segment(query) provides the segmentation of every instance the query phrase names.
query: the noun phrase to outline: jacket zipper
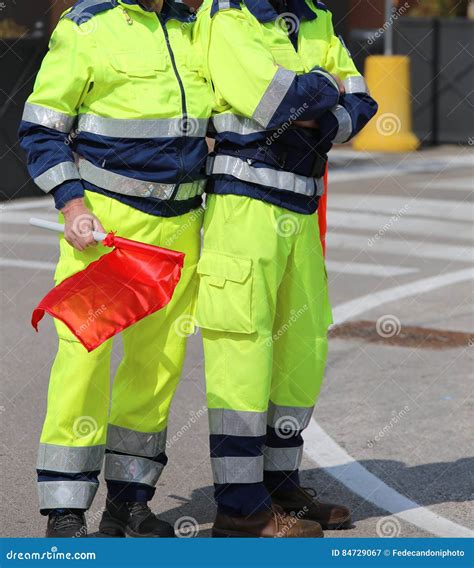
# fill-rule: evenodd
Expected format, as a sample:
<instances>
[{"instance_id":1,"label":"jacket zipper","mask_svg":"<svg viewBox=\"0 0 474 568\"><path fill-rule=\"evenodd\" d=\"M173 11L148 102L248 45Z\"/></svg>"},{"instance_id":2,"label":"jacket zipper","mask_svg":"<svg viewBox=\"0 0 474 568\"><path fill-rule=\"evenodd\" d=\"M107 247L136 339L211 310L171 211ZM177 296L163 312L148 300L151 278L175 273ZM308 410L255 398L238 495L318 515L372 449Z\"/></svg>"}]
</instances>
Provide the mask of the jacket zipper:
<instances>
[{"instance_id":1,"label":"jacket zipper","mask_svg":"<svg viewBox=\"0 0 474 568\"><path fill-rule=\"evenodd\" d=\"M160 14L156 14L162 28L174 73L178 83L181 95L182 107L182 127L181 127L183 136L181 137L180 146L181 146L179 154L180 166L180 178L184 176L184 165L183 154L188 123L188 119L186 95L183 83L177 67L175 57L171 45L167 28ZM178 190L178 187L177 186L171 198L173 200Z\"/></svg>"}]
</instances>

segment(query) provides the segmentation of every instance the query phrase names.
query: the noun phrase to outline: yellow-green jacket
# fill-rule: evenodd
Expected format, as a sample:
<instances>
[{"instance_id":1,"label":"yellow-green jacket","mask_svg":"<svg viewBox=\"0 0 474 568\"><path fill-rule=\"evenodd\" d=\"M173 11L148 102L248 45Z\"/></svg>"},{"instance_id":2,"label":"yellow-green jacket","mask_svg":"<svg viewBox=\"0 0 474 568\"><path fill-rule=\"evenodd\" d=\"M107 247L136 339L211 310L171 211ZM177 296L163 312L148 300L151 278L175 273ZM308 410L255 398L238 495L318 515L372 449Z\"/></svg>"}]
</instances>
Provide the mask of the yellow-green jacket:
<instances>
[{"instance_id":1,"label":"yellow-green jacket","mask_svg":"<svg viewBox=\"0 0 474 568\"><path fill-rule=\"evenodd\" d=\"M216 155L208 167L213 178L207 191L247 195L304 213L314 213L323 188L322 177L326 166L327 154L333 143L347 142L367 123L377 110L376 102L368 94L365 83L343 43L334 33L331 14L323 4L309 0L290 0L279 2L281 9L274 9L278 3L267 0L206 0L199 13L196 34L203 50L206 70L216 92L216 109L213 121L216 132ZM317 120L319 129L294 127L293 121ZM339 76L344 82L346 94L341 96L333 75Z\"/></svg>"},{"instance_id":2,"label":"yellow-green jacket","mask_svg":"<svg viewBox=\"0 0 474 568\"><path fill-rule=\"evenodd\" d=\"M51 38L49 49L35 83L34 91L27 101L20 130L21 145L27 151L29 171L40 189L54 194L57 207L61 208L69 199L82 196L85 188L105 194L145 211L160 215L177 215L200 205L205 183L205 162L207 151L205 136L213 102L212 92L200 68L200 57L191 40L195 17L183 3L166 0L162 14L147 12L134 0L80 0L61 19Z\"/></svg>"}]
</instances>

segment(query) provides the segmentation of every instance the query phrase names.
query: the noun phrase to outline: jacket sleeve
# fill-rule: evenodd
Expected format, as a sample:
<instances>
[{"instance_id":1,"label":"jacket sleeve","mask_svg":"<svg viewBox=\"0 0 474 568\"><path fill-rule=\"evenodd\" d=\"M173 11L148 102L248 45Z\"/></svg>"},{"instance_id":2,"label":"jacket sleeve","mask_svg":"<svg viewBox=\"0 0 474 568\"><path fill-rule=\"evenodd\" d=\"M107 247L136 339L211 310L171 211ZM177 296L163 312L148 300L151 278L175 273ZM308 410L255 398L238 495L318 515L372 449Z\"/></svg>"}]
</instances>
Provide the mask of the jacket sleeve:
<instances>
[{"instance_id":1,"label":"jacket sleeve","mask_svg":"<svg viewBox=\"0 0 474 568\"><path fill-rule=\"evenodd\" d=\"M92 58L87 53L87 36L78 32L77 25L68 19L61 19L51 38L48 52L43 61L35 83L34 90L26 103L19 131L20 143L27 155L28 171L40 189L54 195L56 206L60 210L69 200L84 196L84 190L71 148L69 135L75 123L78 111L85 96L93 85Z\"/></svg>"},{"instance_id":2,"label":"jacket sleeve","mask_svg":"<svg viewBox=\"0 0 474 568\"><path fill-rule=\"evenodd\" d=\"M349 52L341 39L335 36L331 26L331 38L325 65L329 72L340 77L346 87L346 94L341 97L339 103L323 115L319 120L322 139L327 143L346 143L359 133L377 112L378 106L376 102L370 95L364 78L358 71Z\"/></svg>"},{"instance_id":3,"label":"jacket sleeve","mask_svg":"<svg viewBox=\"0 0 474 568\"><path fill-rule=\"evenodd\" d=\"M241 115L255 120L264 128L275 128L290 120L297 110L299 120L317 118L339 102L339 89L331 74L321 68L315 68L309 73L298 76L293 72L277 65L271 53L259 38L254 26L249 22L246 15L238 9L228 9L219 12L212 17L208 58L210 74L218 97L222 98Z\"/></svg>"}]
</instances>

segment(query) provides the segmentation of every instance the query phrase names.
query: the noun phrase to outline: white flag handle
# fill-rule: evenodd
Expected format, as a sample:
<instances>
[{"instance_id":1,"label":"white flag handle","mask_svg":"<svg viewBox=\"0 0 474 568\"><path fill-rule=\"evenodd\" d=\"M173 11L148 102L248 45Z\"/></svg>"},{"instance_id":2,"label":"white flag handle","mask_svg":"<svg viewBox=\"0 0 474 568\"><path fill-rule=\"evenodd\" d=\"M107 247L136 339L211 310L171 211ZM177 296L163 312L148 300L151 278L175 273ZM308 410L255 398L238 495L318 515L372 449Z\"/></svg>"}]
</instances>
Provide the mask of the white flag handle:
<instances>
[{"instance_id":1,"label":"white flag handle","mask_svg":"<svg viewBox=\"0 0 474 568\"><path fill-rule=\"evenodd\" d=\"M46 220L38 218L33 217L29 219L29 223L33 226L40 228L57 232L64 232L64 225L59 223ZM93 236L96 242L100 242L104 240L108 236L104 233L93 231Z\"/></svg>"}]
</instances>

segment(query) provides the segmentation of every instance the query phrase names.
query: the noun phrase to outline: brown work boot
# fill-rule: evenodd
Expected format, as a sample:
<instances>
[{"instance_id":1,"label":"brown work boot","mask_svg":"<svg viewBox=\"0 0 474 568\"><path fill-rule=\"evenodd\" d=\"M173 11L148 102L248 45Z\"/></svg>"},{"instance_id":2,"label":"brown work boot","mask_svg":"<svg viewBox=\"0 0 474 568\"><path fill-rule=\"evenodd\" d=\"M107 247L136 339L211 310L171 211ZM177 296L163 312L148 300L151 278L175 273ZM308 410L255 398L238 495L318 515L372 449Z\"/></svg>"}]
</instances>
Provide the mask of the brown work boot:
<instances>
[{"instance_id":1,"label":"brown work boot","mask_svg":"<svg viewBox=\"0 0 474 568\"><path fill-rule=\"evenodd\" d=\"M311 488L304 488L300 487L293 490L287 491L276 491L271 494L272 501L283 509L287 513L298 516L300 518L316 522L320 524L323 530L328 530L347 529L352 526L350 510L342 505L321 502L317 500L317 495L315 490Z\"/></svg>"},{"instance_id":2,"label":"brown work boot","mask_svg":"<svg viewBox=\"0 0 474 568\"><path fill-rule=\"evenodd\" d=\"M320 538L324 536L321 527L318 523L306 520L302 520L296 516L287 515L280 507L274 505L271 510L261 512L245 517L234 517L218 513L213 527L212 534L213 537L264 538Z\"/></svg>"}]
</instances>

